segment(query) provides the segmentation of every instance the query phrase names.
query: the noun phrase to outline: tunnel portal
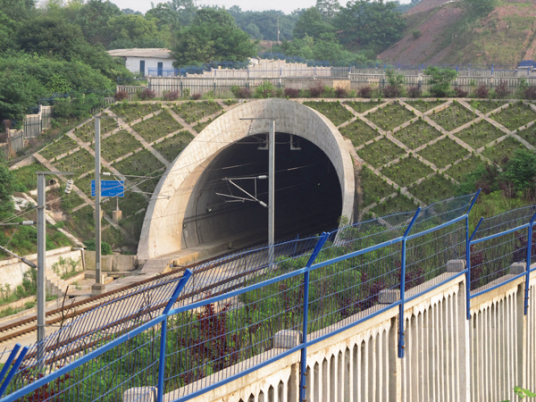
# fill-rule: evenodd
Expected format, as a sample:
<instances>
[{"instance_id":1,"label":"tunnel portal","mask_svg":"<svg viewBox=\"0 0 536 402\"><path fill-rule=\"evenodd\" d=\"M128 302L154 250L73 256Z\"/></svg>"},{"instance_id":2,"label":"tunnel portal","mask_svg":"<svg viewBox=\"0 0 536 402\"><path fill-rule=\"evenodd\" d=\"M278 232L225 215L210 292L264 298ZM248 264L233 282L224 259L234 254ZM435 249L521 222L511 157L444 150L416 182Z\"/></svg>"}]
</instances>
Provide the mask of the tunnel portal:
<instances>
[{"instance_id":1,"label":"tunnel portal","mask_svg":"<svg viewBox=\"0 0 536 402\"><path fill-rule=\"evenodd\" d=\"M266 136L261 134L242 139L221 151L203 172L191 194L188 209L189 213L185 215L183 231L183 248L216 242L223 238L237 238L263 243L267 240L268 209L257 201L252 201L252 196L268 205L268 180L264 178L268 173L268 151L266 147ZM325 153L311 142L303 138L285 133L276 133L275 167L275 232L276 240L280 240L309 235L336 228L338 220L342 213L342 195L340 183L333 165Z\"/></svg>"},{"instance_id":2,"label":"tunnel portal","mask_svg":"<svg viewBox=\"0 0 536 402\"><path fill-rule=\"evenodd\" d=\"M275 121L276 132L275 195L275 232L278 239L291 238L298 234L310 234L337 227L337 219L342 215L351 221L354 213L355 186L354 167L349 151L351 144L347 144L331 121L318 112L297 102L280 99L264 99L242 103L216 119L197 135L178 157L169 166L160 180L150 201L144 220L138 248L138 257L141 261L171 255L183 250L219 243L234 242L237 248L245 245L241 240L254 244L267 240L267 209L257 202L230 202L228 195L238 196L246 195L224 179L268 175L268 151L260 149L266 140L270 120ZM256 181L258 200L267 202L267 179ZM255 192L253 180L233 180L250 194ZM295 146L302 150L291 150L291 135Z\"/></svg>"}]
</instances>

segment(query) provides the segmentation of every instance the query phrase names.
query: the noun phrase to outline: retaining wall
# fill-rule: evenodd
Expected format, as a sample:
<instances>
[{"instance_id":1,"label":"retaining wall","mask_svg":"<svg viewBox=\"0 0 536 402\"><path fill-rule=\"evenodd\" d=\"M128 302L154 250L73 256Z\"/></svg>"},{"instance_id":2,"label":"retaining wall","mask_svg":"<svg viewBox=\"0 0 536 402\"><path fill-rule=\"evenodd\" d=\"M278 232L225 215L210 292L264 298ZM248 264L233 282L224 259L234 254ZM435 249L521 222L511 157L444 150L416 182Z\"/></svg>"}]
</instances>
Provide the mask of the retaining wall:
<instances>
[{"instance_id":1,"label":"retaining wall","mask_svg":"<svg viewBox=\"0 0 536 402\"><path fill-rule=\"evenodd\" d=\"M134 255L102 255L101 258L101 270L104 272L123 272L132 271L137 268L137 257ZM85 255L86 270L95 270L96 262L96 255L95 251L84 251Z\"/></svg>"},{"instance_id":2,"label":"retaining wall","mask_svg":"<svg viewBox=\"0 0 536 402\"><path fill-rule=\"evenodd\" d=\"M18 285L21 285L24 277L24 273L31 269L27 265L14 258L0 261L0 274L1 282L4 286L9 285L11 291L14 291ZM76 261L81 261L81 250L74 250L70 247L64 247L62 248L54 249L46 252L46 265L47 269L51 269L52 265L58 262L60 258L67 259L71 258ZM31 255L25 256L25 258L37 264L37 254L33 254Z\"/></svg>"}]
</instances>

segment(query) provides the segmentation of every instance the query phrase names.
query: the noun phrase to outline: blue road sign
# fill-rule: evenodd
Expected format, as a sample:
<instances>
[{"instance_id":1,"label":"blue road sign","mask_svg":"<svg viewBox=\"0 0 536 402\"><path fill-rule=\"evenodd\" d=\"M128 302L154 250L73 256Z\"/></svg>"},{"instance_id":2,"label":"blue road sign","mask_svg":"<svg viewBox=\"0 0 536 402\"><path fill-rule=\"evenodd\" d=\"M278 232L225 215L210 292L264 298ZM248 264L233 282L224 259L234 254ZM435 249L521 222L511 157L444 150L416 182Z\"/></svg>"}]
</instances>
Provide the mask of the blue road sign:
<instances>
[{"instance_id":1,"label":"blue road sign","mask_svg":"<svg viewBox=\"0 0 536 402\"><path fill-rule=\"evenodd\" d=\"M124 197L124 181L108 180L101 180L101 197ZM91 185L91 196L95 197L95 180L92 180Z\"/></svg>"}]
</instances>

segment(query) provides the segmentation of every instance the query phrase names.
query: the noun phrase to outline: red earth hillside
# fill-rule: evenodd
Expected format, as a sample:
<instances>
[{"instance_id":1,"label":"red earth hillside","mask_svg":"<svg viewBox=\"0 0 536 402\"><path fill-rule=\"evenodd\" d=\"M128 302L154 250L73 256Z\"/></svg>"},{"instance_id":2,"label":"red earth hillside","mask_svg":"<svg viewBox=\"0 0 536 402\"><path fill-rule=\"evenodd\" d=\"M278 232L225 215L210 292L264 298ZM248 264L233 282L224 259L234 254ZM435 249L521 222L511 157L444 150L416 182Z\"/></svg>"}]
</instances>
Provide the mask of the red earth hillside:
<instances>
[{"instance_id":1,"label":"red earth hillside","mask_svg":"<svg viewBox=\"0 0 536 402\"><path fill-rule=\"evenodd\" d=\"M423 63L427 64L492 65L513 68L522 59L533 59L536 55L536 0L510 2L499 6L486 17L472 22L465 32L459 27L464 12L461 1L424 0L406 14L408 26L402 39L380 54L378 58L385 61L416 65Z\"/></svg>"}]
</instances>

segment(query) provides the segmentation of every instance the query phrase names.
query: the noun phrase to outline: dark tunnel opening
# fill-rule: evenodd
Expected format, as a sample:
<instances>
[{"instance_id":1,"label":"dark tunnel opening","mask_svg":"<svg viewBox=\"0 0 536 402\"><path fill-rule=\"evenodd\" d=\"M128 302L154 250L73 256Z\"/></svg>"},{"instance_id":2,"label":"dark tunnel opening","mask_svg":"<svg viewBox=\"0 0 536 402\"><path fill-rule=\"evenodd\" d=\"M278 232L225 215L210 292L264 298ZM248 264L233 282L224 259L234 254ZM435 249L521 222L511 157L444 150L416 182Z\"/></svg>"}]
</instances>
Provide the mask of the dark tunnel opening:
<instances>
[{"instance_id":1,"label":"dark tunnel opening","mask_svg":"<svg viewBox=\"0 0 536 402\"><path fill-rule=\"evenodd\" d=\"M223 238L244 239L255 239L255 243L265 243L267 239L268 209L255 201L242 200L235 197L252 198L232 184L234 183L264 203L268 203L268 179L251 179L268 173L268 153L265 134L248 137L229 146L220 152L210 163L204 171L192 191L183 225L183 248L219 241ZM338 176L332 163L323 151L311 142L303 138L283 133L276 133L275 167L275 240L281 240L314 234L337 227L342 208L342 192Z\"/></svg>"}]
</instances>

